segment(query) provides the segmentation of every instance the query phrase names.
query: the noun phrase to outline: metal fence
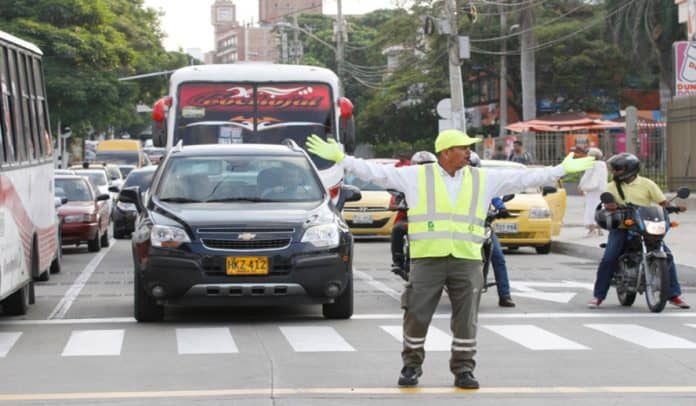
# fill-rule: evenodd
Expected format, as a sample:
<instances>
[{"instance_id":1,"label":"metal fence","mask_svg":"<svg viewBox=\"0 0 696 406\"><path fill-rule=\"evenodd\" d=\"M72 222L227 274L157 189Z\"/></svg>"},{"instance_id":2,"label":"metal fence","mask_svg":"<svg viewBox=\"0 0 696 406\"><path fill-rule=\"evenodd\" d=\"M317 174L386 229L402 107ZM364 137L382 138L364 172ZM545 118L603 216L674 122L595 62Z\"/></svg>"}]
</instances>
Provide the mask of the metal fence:
<instances>
[{"instance_id":1,"label":"metal fence","mask_svg":"<svg viewBox=\"0 0 696 406\"><path fill-rule=\"evenodd\" d=\"M635 153L641 161L641 175L650 178L663 188L667 189L666 140L664 123L639 123L637 139L633 140L635 147ZM534 159L534 164L541 165L556 165L562 161L566 154L567 146L566 133L536 133L524 137L524 144L531 153ZM626 140L624 132L610 131L605 131L597 133L598 147L603 151L604 161L617 153L626 151ZM504 144L505 140L501 138L495 140L496 147ZM581 132L575 135L583 135Z\"/></svg>"}]
</instances>

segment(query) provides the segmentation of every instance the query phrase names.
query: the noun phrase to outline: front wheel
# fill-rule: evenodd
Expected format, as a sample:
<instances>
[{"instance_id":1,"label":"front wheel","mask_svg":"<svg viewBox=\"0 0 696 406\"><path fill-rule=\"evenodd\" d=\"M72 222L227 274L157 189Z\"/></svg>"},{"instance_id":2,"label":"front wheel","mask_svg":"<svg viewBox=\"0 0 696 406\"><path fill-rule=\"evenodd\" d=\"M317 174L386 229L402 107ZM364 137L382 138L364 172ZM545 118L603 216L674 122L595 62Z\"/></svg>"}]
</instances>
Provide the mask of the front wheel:
<instances>
[{"instance_id":1,"label":"front wheel","mask_svg":"<svg viewBox=\"0 0 696 406\"><path fill-rule=\"evenodd\" d=\"M322 312L325 318L330 319L349 319L353 314L353 307L354 302L353 297L354 296L352 275L348 278L348 282L342 294L335 299L333 303L322 304Z\"/></svg>"},{"instance_id":2,"label":"front wheel","mask_svg":"<svg viewBox=\"0 0 696 406\"><path fill-rule=\"evenodd\" d=\"M548 243L548 244L541 246L534 247L537 253L538 254L549 254L551 251L551 243Z\"/></svg>"},{"instance_id":3,"label":"front wheel","mask_svg":"<svg viewBox=\"0 0 696 406\"><path fill-rule=\"evenodd\" d=\"M617 286L616 288L617 296L619 301L622 306L628 306L626 307L632 306L635 301L636 297L636 292L630 292L623 286Z\"/></svg>"},{"instance_id":4,"label":"front wheel","mask_svg":"<svg viewBox=\"0 0 696 406\"><path fill-rule=\"evenodd\" d=\"M647 305L651 312L659 313L664 309L669 295L668 292L670 284L667 259L663 258L652 258L645 261L645 292Z\"/></svg>"},{"instance_id":5,"label":"front wheel","mask_svg":"<svg viewBox=\"0 0 696 406\"><path fill-rule=\"evenodd\" d=\"M164 319L164 305L158 304L155 299L148 295L141 284L140 278L136 272L134 279L134 318L139 322L156 322Z\"/></svg>"}]
</instances>

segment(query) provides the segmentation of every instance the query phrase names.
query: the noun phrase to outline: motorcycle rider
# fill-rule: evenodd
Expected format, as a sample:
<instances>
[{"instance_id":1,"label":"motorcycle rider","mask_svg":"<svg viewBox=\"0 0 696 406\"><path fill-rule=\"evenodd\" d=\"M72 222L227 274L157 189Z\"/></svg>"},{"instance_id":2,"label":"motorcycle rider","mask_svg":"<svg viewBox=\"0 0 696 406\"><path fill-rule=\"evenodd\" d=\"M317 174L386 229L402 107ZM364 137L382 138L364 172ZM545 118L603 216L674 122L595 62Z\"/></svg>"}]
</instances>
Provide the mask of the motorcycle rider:
<instances>
[{"instance_id":1,"label":"motorcycle rider","mask_svg":"<svg viewBox=\"0 0 696 406\"><path fill-rule=\"evenodd\" d=\"M393 227L391 237L391 249L393 262L391 271L405 279L406 279L405 270L405 260L407 260L404 256L404 238L407 232L408 219L404 215ZM433 153L424 150L414 153L410 160L410 165L419 165L436 162L437 158ZM405 202L402 203L406 211L407 209Z\"/></svg>"},{"instance_id":2,"label":"motorcycle rider","mask_svg":"<svg viewBox=\"0 0 696 406\"><path fill-rule=\"evenodd\" d=\"M491 235L492 244L491 263L493 268L497 291L499 298L499 307L515 307L515 303L511 300L509 281L505 258L499 241L494 231ZM503 200L499 197L494 197L490 203L499 211L498 217L505 218L510 216L504 204ZM481 167L481 161L478 155L472 151L470 155L469 162L471 167Z\"/></svg>"},{"instance_id":3,"label":"motorcycle rider","mask_svg":"<svg viewBox=\"0 0 696 406\"><path fill-rule=\"evenodd\" d=\"M669 204L661 190L653 181L638 174L640 170L640 160L632 153L620 153L610 158L607 163L613 175L613 181L608 184L607 191L613 195L615 203L608 203L604 205L606 210L612 211L616 210L619 204L630 203L641 206L649 206L655 203L666 208ZM605 251L598 267L594 288L593 297L588 303L588 308L597 308L605 299L610 286L613 274L618 267L618 259L622 253L628 234L627 229L610 229ZM671 283L670 289L671 293L669 303L681 309L690 309L689 304L681 298L681 291L672 254L665 243L664 250L670 259L670 266L669 270ZM686 210L686 206L677 206L681 212Z\"/></svg>"}]
</instances>

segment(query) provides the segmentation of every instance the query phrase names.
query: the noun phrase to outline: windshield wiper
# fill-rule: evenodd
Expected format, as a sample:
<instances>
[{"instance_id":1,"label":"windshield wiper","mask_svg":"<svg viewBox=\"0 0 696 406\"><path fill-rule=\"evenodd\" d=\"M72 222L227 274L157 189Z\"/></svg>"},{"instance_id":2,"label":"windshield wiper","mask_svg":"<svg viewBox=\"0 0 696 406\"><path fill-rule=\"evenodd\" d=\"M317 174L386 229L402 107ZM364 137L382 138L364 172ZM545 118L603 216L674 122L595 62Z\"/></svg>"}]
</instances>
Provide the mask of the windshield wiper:
<instances>
[{"instance_id":1,"label":"windshield wiper","mask_svg":"<svg viewBox=\"0 0 696 406\"><path fill-rule=\"evenodd\" d=\"M272 200L254 197L233 197L235 198L229 197L231 198L221 198L206 200L206 202L272 202L276 200Z\"/></svg>"},{"instance_id":2,"label":"windshield wiper","mask_svg":"<svg viewBox=\"0 0 696 406\"><path fill-rule=\"evenodd\" d=\"M192 198L178 197L170 197L168 198L160 198L159 200L164 202L181 203L198 203L202 202L201 200L191 199Z\"/></svg>"}]
</instances>

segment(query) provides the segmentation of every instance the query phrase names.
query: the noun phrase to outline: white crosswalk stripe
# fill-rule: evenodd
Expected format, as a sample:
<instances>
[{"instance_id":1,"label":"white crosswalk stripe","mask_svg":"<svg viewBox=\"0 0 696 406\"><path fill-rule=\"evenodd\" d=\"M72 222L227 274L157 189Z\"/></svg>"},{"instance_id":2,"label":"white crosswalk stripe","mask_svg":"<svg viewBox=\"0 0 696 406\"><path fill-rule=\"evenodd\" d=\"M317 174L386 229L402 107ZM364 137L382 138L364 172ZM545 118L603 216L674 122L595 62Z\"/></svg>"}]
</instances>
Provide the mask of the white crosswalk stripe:
<instances>
[{"instance_id":1,"label":"white crosswalk stripe","mask_svg":"<svg viewBox=\"0 0 696 406\"><path fill-rule=\"evenodd\" d=\"M533 325L487 325L483 327L498 334L531 350L589 350L590 348Z\"/></svg>"},{"instance_id":2,"label":"white crosswalk stripe","mask_svg":"<svg viewBox=\"0 0 696 406\"><path fill-rule=\"evenodd\" d=\"M5 357L15 344L19 338L23 334L20 332L5 332L0 334L0 357Z\"/></svg>"},{"instance_id":3,"label":"white crosswalk stripe","mask_svg":"<svg viewBox=\"0 0 696 406\"><path fill-rule=\"evenodd\" d=\"M450 335L431 325L426 336L425 347L425 351L451 351L452 339ZM403 342L403 329L401 325L382 325L380 327L400 342Z\"/></svg>"},{"instance_id":4,"label":"white crosswalk stripe","mask_svg":"<svg viewBox=\"0 0 696 406\"><path fill-rule=\"evenodd\" d=\"M237 353L239 352L235 342L230 332L229 328L177 328L176 333L178 354L214 354Z\"/></svg>"},{"instance_id":5,"label":"white crosswalk stripe","mask_svg":"<svg viewBox=\"0 0 696 406\"><path fill-rule=\"evenodd\" d=\"M281 332L292 347L297 352L321 352L344 351L356 351L333 327L305 326L299 327L293 326L287 327L280 327Z\"/></svg>"},{"instance_id":6,"label":"white crosswalk stripe","mask_svg":"<svg viewBox=\"0 0 696 406\"><path fill-rule=\"evenodd\" d=\"M673 335L638 325L632 324L585 324L586 327L593 329L646 348L653 349L696 349L696 343L687 340Z\"/></svg>"},{"instance_id":7,"label":"white crosswalk stripe","mask_svg":"<svg viewBox=\"0 0 696 406\"><path fill-rule=\"evenodd\" d=\"M115 330L90 330L72 331L71 335L63 351L62 356L66 357L73 356L115 356L120 355L124 336L124 330L119 329Z\"/></svg>"}]
</instances>

